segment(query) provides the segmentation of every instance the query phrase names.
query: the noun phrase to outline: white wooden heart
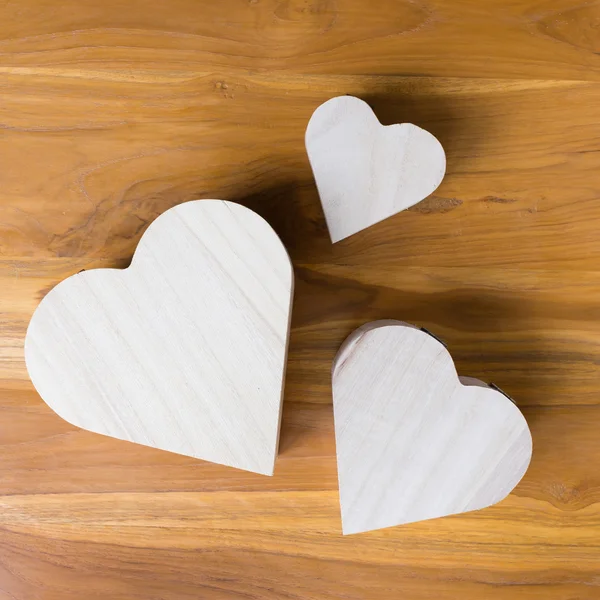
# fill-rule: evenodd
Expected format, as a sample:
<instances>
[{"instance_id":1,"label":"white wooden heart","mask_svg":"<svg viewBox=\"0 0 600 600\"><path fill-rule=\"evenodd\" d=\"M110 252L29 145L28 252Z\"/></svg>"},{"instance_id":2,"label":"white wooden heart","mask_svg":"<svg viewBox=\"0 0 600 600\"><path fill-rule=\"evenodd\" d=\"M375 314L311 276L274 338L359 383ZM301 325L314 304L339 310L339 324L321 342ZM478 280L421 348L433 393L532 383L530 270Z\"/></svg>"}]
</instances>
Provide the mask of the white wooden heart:
<instances>
[{"instance_id":1,"label":"white wooden heart","mask_svg":"<svg viewBox=\"0 0 600 600\"><path fill-rule=\"evenodd\" d=\"M315 110L307 127L305 141L307 151L316 182L332 242L337 242L401 211L425 199L439 186L445 174L446 162L444 150L438 140L430 133L415 125L406 123L382 126L367 103L353 96L341 96L329 100Z\"/></svg>"},{"instance_id":2,"label":"white wooden heart","mask_svg":"<svg viewBox=\"0 0 600 600\"><path fill-rule=\"evenodd\" d=\"M526 472L532 453L532 438L525 419L515 404L502 393L473 378L458 378L451 356L443 345L426 332L399 321L377 321L363 326L350 335L336 357L333 369L333 396L336 444L343 533L350 534L480 509L497 503L510 493Z\"/></svg>"},{"instance_id":3,"label":"white wooden heart","mask_svg":"<svg viewBox=\"0 0 600 600\"><path fill-rule=\"evenodd\" d=\"M271 227L257 214L240 205L219 200L200 200L184 203L165 212L150 225L140 241L130 267L123 269L94 269L71 276L52 289L40 303L29 324L25 344L25 357L30 377L44 401L65 420L90 431L258 473L272 474L277 451L294 273L285 248Z\"/></svg>"}]
</instances>

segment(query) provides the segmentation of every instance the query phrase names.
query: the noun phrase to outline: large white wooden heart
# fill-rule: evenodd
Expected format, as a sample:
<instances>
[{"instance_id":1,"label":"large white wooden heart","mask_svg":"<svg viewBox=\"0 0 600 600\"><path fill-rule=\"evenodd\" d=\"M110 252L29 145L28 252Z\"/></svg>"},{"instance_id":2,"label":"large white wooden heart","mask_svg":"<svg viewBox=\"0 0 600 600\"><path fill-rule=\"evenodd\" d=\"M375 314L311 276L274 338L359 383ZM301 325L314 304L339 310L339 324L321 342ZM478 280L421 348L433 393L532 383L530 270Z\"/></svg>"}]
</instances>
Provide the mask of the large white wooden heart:
<instances>
[{"instance_id":1,"label":"large white wooden heart","mask_svg":"<svg viewBox=\"0 0 600 600\"><path fill-rule=\"evenodd\" d=\"M445 174L446 162L444 150L438 140L431 134L415 125L406 123L382 126L368 104L356 97L344 96L331 99L318 107L311 117L306 132L305 142L332 242L337 242L419 202L431 194L440 184Z\"/></svg>"},{"instance_id":2,"label":"large white wooden heart","mask_svg":"<svg viewBox=\"0 0 600 600\"><path fill-rule=\"evenodd\" d=\"M37 308L29 324L25 344L26 363L32 381L45 402L64 419L84 429L141 444L263 474L272 474L277 451L294 273L287 252L273 230L260 216L240 205L219 200L199 200L181 204L164 213L152 223L140 241L130 267L123 269L95 269L73 275L52 289Z\"/></svg>"},{"instance_id":3,"label":"large white wooden heart","mask_svg":"<svg viewBox=\"0 0 600 600\"><path fill-rule=\"evenodd\" d=\"M531 435L524 417L515 404L502 393L473 378L458 378L452 359L444 346L429 334L399 321L378 321L361 327L348 337L336 357L333 370L333 393L335 430L343 533L350 534L480 509L499 502L516 486L526 471L532 455Z\"/></svg>"}]
</instances>

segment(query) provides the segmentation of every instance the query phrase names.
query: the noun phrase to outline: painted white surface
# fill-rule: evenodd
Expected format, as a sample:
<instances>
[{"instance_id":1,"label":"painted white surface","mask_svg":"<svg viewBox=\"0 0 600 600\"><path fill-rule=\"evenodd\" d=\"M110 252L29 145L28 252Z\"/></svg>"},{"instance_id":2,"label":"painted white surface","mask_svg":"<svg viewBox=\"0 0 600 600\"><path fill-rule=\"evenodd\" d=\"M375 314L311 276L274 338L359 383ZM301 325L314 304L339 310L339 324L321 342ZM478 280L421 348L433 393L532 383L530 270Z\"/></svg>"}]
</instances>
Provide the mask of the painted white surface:
<instances>
[{"instance_id":1,"label":"painted white surface","mask_svg":"<svg viewBox=\"0 0 600 600\"><path fill-rule=\"evenodd\" d=\"M307 128L305 142L332 241L337 242L399 212L425 199L439 186L445 174L446 162L444 150L438 140L431 134L415 125L406 123L382 126L366 102L351 96L342 96L328 100L314 111Z\"/></svg>"},{"instance_id":2,"label":"painted white surface","mask_svg":"<svg viewBox=\"0 0 600 600\"><path fill-rule=\"evenodd\" d=\"M495 504L507 496L525 474L532 455L532 439L526 420L515 404L501 393L472 378L458 378L451 356L443 345L425 332L399 321L377 321L363 326L349 336L335 359L333 370L333 393L336 445L343 530L345 535L480 509Z\"/></svg>"},{"instance_id":3,"label":"painted white surface","mask_svg":"<svg viewBox=\"0 0 600 600\"><path fill-rule=\"evenodd\" d=\"M272 474L277 451L293 285L293 270L285 248L270 226L259 215L240 205L219 200L199 200L178 205L158 217L145 232L128 269L94 269L71 276L52 289L42 301L30 321L25 344L26 363L32 381L45 402L64 419L84 429L149 446L263 474Z\"/></svg>"}]
</instances>

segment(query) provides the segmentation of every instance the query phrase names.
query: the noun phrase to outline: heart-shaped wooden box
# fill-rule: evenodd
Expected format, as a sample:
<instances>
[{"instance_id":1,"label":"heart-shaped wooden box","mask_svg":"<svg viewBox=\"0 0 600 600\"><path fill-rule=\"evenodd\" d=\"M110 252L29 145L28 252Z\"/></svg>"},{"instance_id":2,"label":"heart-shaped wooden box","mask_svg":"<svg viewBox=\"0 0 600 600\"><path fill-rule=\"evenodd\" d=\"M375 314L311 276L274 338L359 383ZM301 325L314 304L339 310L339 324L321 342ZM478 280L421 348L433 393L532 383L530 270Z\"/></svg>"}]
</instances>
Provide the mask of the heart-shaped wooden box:
<instances>
[{"instance_id":1,"label":"heart-shaped wooden box","mask_svg":"<svg viewBox=\"0 0 600 600\"><path fill-rule=\"evenodd\" d=\"M272 475L277 451L294 273L287 252L273 230L259 215L240 205L219 200L199 200L178 205L158 217L143 235L128 269L93 269L72 276L57 285L44 298L31 319L25 341L25 358L31 379L44 401L67 421L94 432L259 473Z\"/></svg>"},{"instance_id":2,"label":"heart-shaped wooden box","mask_svg":"<svg viewBox=\"0 0 600 600\"><path fill-rule=\"evenodd\" d=\"M526 420L515 404L504 394L473 378L459 378L450 355L444 345L427 332L402 322L386 320L370 323L358 329L347 338L335 359L332 375L336 444L343 532L349 534L480 509L497 503L510 493L526 472L532 453L532 439Z\"/></svg>"},{"instance_id":3,"label":"heart-shaped wooden box","mask_svg":"<svg viewBox=\"0 0 600 600\"><path fill-rule=\"evenodd\" d=\"M439 186L445 174L446 162L444 150L438 140L431 134L418 126L408 123L382 126L367 103L353 96L341 96L329 100L317 108L310 119L306 132L305 141L307 151L316 182L331 238L334 243L354 234L425 199Z\"/></svg>"}]
</instances>

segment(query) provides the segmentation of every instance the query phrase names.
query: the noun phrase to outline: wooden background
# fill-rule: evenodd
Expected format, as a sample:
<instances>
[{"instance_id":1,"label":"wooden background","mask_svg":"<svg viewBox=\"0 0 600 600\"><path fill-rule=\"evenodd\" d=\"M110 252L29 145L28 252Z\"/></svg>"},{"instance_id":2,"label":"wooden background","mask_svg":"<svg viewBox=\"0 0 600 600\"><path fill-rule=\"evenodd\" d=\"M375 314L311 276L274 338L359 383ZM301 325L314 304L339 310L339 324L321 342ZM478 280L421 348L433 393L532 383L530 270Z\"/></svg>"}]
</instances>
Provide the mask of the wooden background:
<instances>
[{"instance_id":1,"label":"wooden background","mask_svg":"<svg viewBox=\"0 0 600 600\"><path fill-rule=\"evenodd\" d=\"M13 600L372 599L599 599L600 587L600 1L551 0L174 0L153 2L108 0L7 0L0 3L0 598ZM253 208L269 220L290 250L297 278L280 454L273 479L245 473L101 437L69 426L43 404L28 380L22 353L27 322L39 299L61 279L84 268L126 265L145 227L162 211L184 201L203 197L235 200ZM461 373L494 382L515 398L533 429L534 456L529 472L508 500L481 512L348 537L340 536L329 370L342 338L365 320L397 317L427 327L447 342ZM317 104L345 92L367 99L385 124L405 120L427 128L444 143L449 173L434 197L333 247L329 241L303 144L304 127Z\"/></svg>"}]
</instances>

